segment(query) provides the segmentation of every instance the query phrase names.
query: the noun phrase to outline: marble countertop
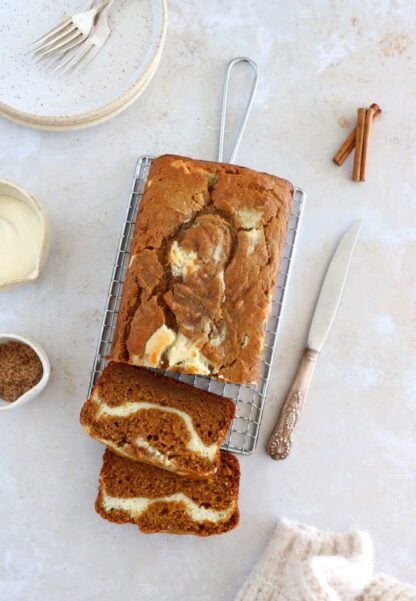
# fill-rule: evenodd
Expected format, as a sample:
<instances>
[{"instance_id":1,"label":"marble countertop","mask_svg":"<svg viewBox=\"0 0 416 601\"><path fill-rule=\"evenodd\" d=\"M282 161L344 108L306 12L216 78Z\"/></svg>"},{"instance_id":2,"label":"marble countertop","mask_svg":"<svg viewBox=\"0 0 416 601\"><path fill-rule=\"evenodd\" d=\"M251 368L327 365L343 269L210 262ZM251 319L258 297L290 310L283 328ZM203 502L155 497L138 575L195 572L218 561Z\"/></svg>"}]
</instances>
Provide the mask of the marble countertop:
<instances>
[{"instance_id":1,"label":"marble countertop","mask_svg":"<svg viewBox=\"0 0 416 601\"><path fill-rule=\"evenodd\" d=\"M51 256L40 280L33 285L0 292L0 329L30 335L46 347L53 369L50 384L39 399L23 408L0 415L0 598L12 601L91 601L113 599L120 601L231 601L263 550L279 515L338 530L359 527L369 531L375 542L377 567L401 579L411 580L416 572L416 540L413 527L416 490L415 332L416 270L415 202L416 122L413 117L416 55L415 41L416 7L412 1L311 1L171 1L165 54L153 82L135 104L111 121L88 130L66 133L39 132L0 120L0 176L14 180L31 191L44 204L52 229ZM306 190L308 197L279 339L257 453L241 459L241 525L232 534L208 539L140 535L134 526L117 526L99 519L93 508L102 448L83 434L77 420L85 396L103 308L135 161L143 153L175 152L208 159L215 158L222 80L227 60L238 55L250 55L261 67L261 84L238 158L239 163L286 177ZM275 463L265 454L265 444L304 344L309 319L328 259L340 235L358 217L365 221L340 309L317 368L290 459ZM330 159L354 122L356 108L375 101L384 109L383 118L374 126L368 180L360 185L351 181L351 159L340 169ZM233 117L244 99L239 92L232 104Z\"/></svg>"}]
</instances>

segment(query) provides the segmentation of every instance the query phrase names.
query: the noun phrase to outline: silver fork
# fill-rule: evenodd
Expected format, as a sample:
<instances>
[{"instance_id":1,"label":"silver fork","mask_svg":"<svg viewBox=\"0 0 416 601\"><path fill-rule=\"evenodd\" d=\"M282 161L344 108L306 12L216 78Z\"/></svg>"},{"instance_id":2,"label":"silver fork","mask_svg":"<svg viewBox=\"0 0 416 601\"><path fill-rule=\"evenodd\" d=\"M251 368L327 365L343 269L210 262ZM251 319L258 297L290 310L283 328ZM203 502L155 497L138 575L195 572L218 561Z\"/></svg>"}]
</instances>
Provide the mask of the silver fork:
<instances>
[{"instance_id":1,"label":"silver fork","mask_svg":"<svg viewBox=\"0 0 416 601\"><path fill-rule=\"evenodd\" d=\"M56 53L64 53L83 43L88 37L92 31L97 17L100 13L108 4L110 0L103 0L94 7L94 0L90 0L82 11L66 19L28 47L37 57L44 57Z\"/></svg>"},{"instance_id":2,"label":"silver fork","mask_svg":"<svg viewBox=\"0 0 416 601\"><path fill-rule=\"evenodd\" d=\"M63 74L71 70L78 70L85 67L97 54L103 47L111 33L108 23L108 14L111 7L115 0L106 0L105 6L100 12L97 17L92 31L79 48L67 53L59 60L59 64L51 72Z\"/></svg>"}]
</instances>

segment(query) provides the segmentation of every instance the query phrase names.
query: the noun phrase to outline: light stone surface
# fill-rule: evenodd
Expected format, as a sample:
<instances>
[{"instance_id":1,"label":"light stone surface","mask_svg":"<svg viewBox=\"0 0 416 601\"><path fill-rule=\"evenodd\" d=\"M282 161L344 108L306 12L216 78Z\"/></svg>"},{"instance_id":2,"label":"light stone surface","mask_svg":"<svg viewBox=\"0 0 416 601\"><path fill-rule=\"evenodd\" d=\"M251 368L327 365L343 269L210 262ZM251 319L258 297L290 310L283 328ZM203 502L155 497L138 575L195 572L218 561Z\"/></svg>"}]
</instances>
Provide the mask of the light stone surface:
<instances>
[{"instance_id":1,"label":"light stone surface","mask_svg":"<svg viewBox=\"0 0 416 601\"><path fill-rule=\"evenodd\" d=\"M335 529L362 528L369 531L375 541L378 568L402 579L413 580L416 572L414 518L416 498L415 319L416 281L415 212L416 123L414 119L416 4L411 1L218 1L171 1L165 56L152 83L137 102L114 120L90 130L68 133L44 133L0 121L0 176L17 181L41 200L49 218L53 235L50 259L40 280L33 285L0 292L0 330L32 335L47 349L53 368L50 384L40 398L21 409L0 414L0 598L10 601L92 601L116 599L120 601L230 601L262 552L279 515ZM93 512L102 448L83 434L77 420L85 397L103 308L136 157L144 153L176 152L207 159L215 158L222 79L227 59L247 54L258 62L262 72L258 95L238 158L239 163L286 177L305 189L308 198L279 340L260 440L255 455L241 459L241 526L226 536L208 539L140 535L134 526L117 526L104 521ZM265 444L299 357L323 272L338 238L354 219L363 217L364 225L340 309L318 365L290 459L276 464L265 453ZM351 183L351 159L340 169L330 159L354 122L356 108L375 101L383 107L383 117L374 127L367 183Z\"/></svg>"}]
</instances>

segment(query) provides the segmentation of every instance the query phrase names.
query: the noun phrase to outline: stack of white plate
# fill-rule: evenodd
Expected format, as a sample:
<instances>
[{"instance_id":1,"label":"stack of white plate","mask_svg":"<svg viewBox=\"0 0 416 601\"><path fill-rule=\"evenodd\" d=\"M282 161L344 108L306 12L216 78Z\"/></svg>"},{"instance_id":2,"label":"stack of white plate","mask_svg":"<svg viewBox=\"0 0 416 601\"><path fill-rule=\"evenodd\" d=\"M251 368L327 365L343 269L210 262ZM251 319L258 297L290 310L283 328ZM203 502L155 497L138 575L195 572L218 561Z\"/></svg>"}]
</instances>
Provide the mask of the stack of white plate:
<instances>
[{"instance_id":1,"label":"stack of white plate","mask_svg":"<svg viewBox=\"0 0 416 601\"><path fill-rule=\"evenodd\" d=\"M13 0L13 2L0 2L1 43L0 48L0 115L18 123L35 128L53 130L67 130L88 127L107 120L119 113L132 103L144 90L155 74L161 57L166 32L167 14L166 0L116 0L111 10L109 20L112 33L104 48L90 64L82 71L59 76L50 72L43 61L38 61L26 50L30 44L56 25L67 15L75 14L80 8L80 0L51 0L41 3L43 9L39 11L39 3L22 0Z\"/></svg>"}]
</instances>

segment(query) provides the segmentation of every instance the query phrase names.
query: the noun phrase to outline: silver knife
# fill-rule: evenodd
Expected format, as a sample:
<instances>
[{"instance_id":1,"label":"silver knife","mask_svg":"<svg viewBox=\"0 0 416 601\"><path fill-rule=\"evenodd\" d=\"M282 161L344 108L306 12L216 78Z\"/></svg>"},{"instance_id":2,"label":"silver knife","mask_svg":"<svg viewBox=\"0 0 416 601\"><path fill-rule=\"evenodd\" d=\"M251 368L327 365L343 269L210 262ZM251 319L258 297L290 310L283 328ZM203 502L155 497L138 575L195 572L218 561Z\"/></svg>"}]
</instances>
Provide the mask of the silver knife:
<instances>
[{"instance_id":1,"label":"silver knife","mask_svg":"<svg viewBox=\"0 0 416 601\"><path fill-rule=\"evenodd\" d=\"M267 448L268 454L274 459L285 459L289 454L292 446L294 429L298 421L305 398L308 391L318 356L326 340L336 314L342 295L352 256L362 225L362 221L356 221L341 238L326 272L311 323L307 344L291 387L282 408L277 424L270 437Z\"/></svg>"}]
</instances>

